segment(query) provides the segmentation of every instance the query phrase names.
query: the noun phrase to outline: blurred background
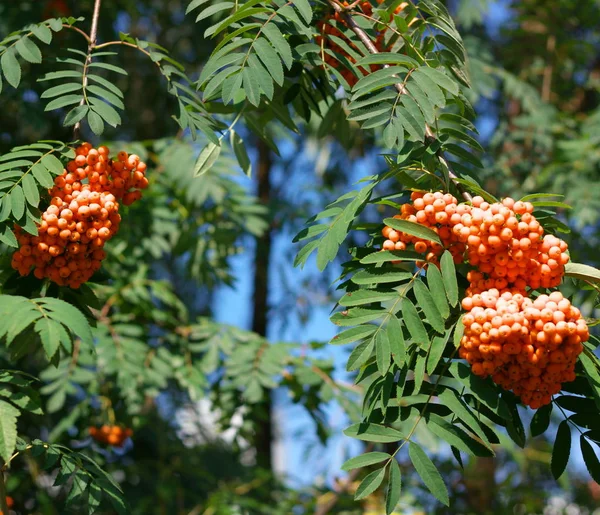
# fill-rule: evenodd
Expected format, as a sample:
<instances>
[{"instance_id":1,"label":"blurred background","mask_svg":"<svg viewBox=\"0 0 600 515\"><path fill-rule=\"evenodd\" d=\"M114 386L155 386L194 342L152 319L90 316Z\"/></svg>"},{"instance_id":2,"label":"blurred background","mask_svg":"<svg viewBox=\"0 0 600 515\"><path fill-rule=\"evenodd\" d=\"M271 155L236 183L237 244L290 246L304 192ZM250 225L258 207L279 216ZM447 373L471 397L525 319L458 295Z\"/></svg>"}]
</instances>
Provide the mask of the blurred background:
<instances>
[{"instance_id":1,"label":"blurred background","mask_svg":"<svg viewBox=\"0 0 600 515\"><path fill-rule=\"evenodd\" d=\"M293 134L275 120L264 125L277 148L253 136L240 124L235 128L251 148L252 174L247 178L226 151L211 171L199 179L192 179L193 164L204 143L179 130L172 116L176 108L152 62L127 48L111 61L129 70L129 76L116 79L125 93L124 125L105 134L101 141L84 132L91 141L137 152L149 163L150 189L141 202L127 212L127 226L111 244L111 255L95 289L103 303L100 310L118 330L123 352L115 355L102 341L118 338L99 329L99 375L93 379L78 371L65 379L33 357L23 357L26 369L45 380L49 414L31 419L24 432L89 450L115 474L136 514L339 513L385 513L377 494L358 504L351 501L356 478L349 482L339 466L363 449L341 433L359 411L360 394L345 371L346 350L325 344L337 331L327 318L336 301L335 281L341 269L337 263L321 274L312 259L302 270L292 266L299 247L291 242L306 220L366 176L386 169L375 140L366 139L354 123L329 128L325 117L305 120L301 134ZM600 1L526 0L517 1L451 0L447 2L469 51L472 89L465 92L474 106L485 168L478 179L494 195L516 197L540 191L562 194L573 209L561 212L573 260L599 266L600 168ZM536 437L522 450L508 440L496 459L471 459L460 471L447 448L434 441L425 442L443 472L452 497L452 509L440 508L420 486L407 462L402 464L404 493L397 513L456 514L600 514L600 485L590 481L578 455L557 484L549 470L551 446L544 437ZM162 45L196 78L216 42L203 39L204 26L185 14L186 0L103 0L98 41L116 40L120 31ZM44 112L39 79L56 64L54 59L66 47L85 49L84 41L74 32L57 33L42 65L23 67L23 86L16 91L6 86L0 97L0 151L42 139L72 140L59 117ZM14 464L7 483L16 513L65 514L60 489L52 486L54 479L28 459ZM90 17L92 0L1 1L0 35L50 16ZM87 426L105 422L109 418L133 428L135 434L122 450L106 450L87 438ZM177 345L169 336L202 332L199 365L189 377L178 376ZM288 364L273 381L247 376L245 366L265 344L275 347L271 361ZM597 302L592 291L575 292L585 314L592 317ZM168 348L168 373L147 359L146 343L156 355ZM364 218L377 223L384 213L371 211ZM82 357L81 371L93 368ZM121 369L131 360L131 375Z\"/></svg>"}]
</instances>

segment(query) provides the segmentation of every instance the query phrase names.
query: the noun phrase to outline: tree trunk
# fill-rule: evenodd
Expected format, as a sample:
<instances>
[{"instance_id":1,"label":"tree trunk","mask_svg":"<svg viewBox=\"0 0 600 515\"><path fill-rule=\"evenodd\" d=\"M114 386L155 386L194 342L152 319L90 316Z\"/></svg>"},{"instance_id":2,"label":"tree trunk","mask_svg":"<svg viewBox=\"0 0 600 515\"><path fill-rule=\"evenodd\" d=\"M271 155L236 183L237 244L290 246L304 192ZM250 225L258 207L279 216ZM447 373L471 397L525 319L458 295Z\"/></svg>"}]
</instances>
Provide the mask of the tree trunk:
<instances>
[{"instance_id":1,"label":"tree trunk","mask_svg":"<svg viewBox=\"0 0 600 515\"><path fill-rule=\"evenodd\" d=\"M255 265L254 274L252 331L262 336L267 336L268 312L268 292L270 257L272 238L272 229L270 225L267 230L257 241L254 261ZM257 454L257 465L263 468L272 469L272 443L273 439L272 416L272 400L269 391L265 399L255 407L254 421L255 431L254 443ZM263 141L258 140L258 168L257 172L258 190L257 194L260 202L264 205L269 205L271 192L271 168L272 164L270 150Z\"/></svg>"}]
</instances>

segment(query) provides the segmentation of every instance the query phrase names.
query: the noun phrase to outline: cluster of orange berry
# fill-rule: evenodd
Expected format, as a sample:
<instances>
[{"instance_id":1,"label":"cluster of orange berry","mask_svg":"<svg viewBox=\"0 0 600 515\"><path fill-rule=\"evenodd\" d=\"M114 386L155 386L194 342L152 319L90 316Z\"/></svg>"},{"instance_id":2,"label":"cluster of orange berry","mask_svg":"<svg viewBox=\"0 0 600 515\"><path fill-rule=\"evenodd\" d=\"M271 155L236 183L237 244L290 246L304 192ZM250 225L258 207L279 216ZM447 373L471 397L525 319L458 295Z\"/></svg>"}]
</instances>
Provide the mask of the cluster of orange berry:
<instances>
[{"instance_id":1,"label":"cluster of orange berry","mask_svg":"<svg viewBox=\"0 0 600 515\"><path fill-rule=\"evenodd\" d=\"M347 27L346 23L340 13L336 13L327 15L316 24L320 34L315 39L316 43L324 48L330 49L336 56L324 53L324 59L325 63L335 68L342 67L341 74L350 87L354 86L358 81L360 77L356 76L353 70L347 68L342 64L337 56L341 56L345 58L351 63L355 63L356 59L351 55L340 45L335 42L332 38L337 38L341 40L349 47L358 53L359 51L355 44L339 29L331 24L331 20L333 20L342 27ZM377 30L374 44L379 52L390 51L385 41L385 37L388 26L383 24L383 28ZM366 17L371 17L373 13L373 7L370 1L363 1L358 5ZM381 69L381 65L370 65L368 70L363 67L358 68L363 77L373 71ZM398 15L408 4L403 2L395 9L394 13ZM341 4L345 7L349 7L349 3L345 1ZM385 0L376 0L379 5Z\"/></svg>"},{"instance_id":2,"label":"cluster of orange berry","mask_svg":"<svg viewBox=\"0 0 600 515\"><path fill-rule=\"evenodd\" d=\"M589 338L588 326L577 308L557 290L548 295L543 294L533 300L517 289L501 291L493 288L463 299L462 306L467 312L463 317L465 331L459 352L461 357L471 363L473 373L480 376L491 375L494 382L520 396L522 402L534 409L551 402L551 396L559 392L562 383L575 380L574 367L578 356L583 350L582 343Z\"/></svg>"},{"instance_id":3,"label":"cluster of orange berry","mask_svg":"<svg viewBox=\"0 0 600 515\"><path fill-rule=\"evenodd\" d=\"M549 235L544 236L544 230L533 215L533 205L528 202L515 201L507 197L500 203L489 204L480 197L474 197L472 201L473 206L453 228L453 232L467 245L469 263L492 279L505 279L507 283L521 289L551 288L559 285L564 274L564 266L568 261L567 244L555 236ZM473 289L482 291L479 277Z\"/></svg>"},{"instance_id":4,"label":"cluster of orange berry","mask_svg":"<svg viewBox=\"0 0 600 515\"><path fill-rule=\"evenodd\" d=\"M76 157L68 163L63 173L55 178L54 185L49 191L51 198L50 205L42 215L42 220L38 227L38 236L33 236L25 232L19 227L14 228L20 248L12 256L12 267L25 277L33 270L38 279L48 278L58 284L77 288L97 271L106 255L103 249L105 243L117 232L120 223L119 204L130 205L141 197L141 190L149 185L145 176L146 166L136 155L119 152L115 161L109 157L109 148L102 146L95 150L89 143L84 143L76 149Z\"/></svg>"},{"instance_id":5,"label":"cluster of orange berry","mask_svg":"<svg viewBox=\"0 0 600 515\"><path fill-rule=\"evenodd\" d=\"M131 428L125 428L115 425L112 426L108 425L104 425L98 428L94 426L89 427L89 435L95 440L100 443L116 447L122 447L126 439L132 436L133 432Z\"/></svg>"},{"instance_id":6,"label":"cluster of orange berry","mask_svg":"<svg viewBox=\"0 0 600 515\"><path fill-rule=\"evenodd\" d=\"M589 336L588 327L579 310L557 291L530 299L529 294L538 288L554 288L561 283L568 258L566 242L552 235L544 235L544 230L533 214L534 205L505 197L502 202L489 203L479 196L474 197L470 204L459 204L451 194L412 192L411 203L403 205L400 214L395 217L428 227L439 235L442 245L395 230L386 225L382 232L384 237L383 250L404 250L411 244L415 251L425 255L425 260L416 264L421 267L431 263L437 264L441 252L448 248L456 263L467 262L475 268L467 273L469 284L461 306L467 311L463 318L465 330L458 354L471 364L473 373L481 377L491 376L494 382L520 396L523 403L535 409L550 402L552 396L560 391L562 382L574 381L576 360Z\"/></svg>"},{"instance_id":7,"label":"cluster of orange berry","mask_svg":"<svg viewBox=\"0 0 600 515\"><path fill-rule=\"evenodd\" d=\"M423 267L425 262L438 263L438 259L445 249L450 251L456 264L462 262L466 246L457 236L452 227L460 220L462 215L468 213L470 206L458 203L457 199L452 194L437 192L432 193L418 192L412 192L411 197L412 203L408 203L401 206L401 214L393 216L395 218L419 224L436 232L442 242L442 246L438 243L395 230L388 226L384 227L382 234L386 239L383 244L383 250L406 250L407 245L412 245L415 251L425 255L425 261L416 263Z\"/></svg>"}]
</instances>

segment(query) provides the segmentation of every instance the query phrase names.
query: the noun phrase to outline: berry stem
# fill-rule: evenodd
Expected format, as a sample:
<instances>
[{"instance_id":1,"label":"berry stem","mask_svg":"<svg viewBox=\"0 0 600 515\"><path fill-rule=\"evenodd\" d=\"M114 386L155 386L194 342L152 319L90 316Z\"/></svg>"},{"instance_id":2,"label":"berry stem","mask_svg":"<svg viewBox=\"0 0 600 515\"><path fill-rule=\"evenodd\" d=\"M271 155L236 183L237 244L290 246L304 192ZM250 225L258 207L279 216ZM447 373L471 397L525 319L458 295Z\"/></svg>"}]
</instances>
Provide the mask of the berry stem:
<instances>
[{"instance_id":1,"label":"berry stem","mask_svg":"<svg viewBox=\"0 0 600 515\"><path fill-rule=\"evenodd\" d=\"M101 4L101 0L95 0L90 33L88 43L88 50L83 72L83 78L82 83L84 96L80 103L81 107L87 103L86 89L88 82L87 72L92 60L92 53L96 45L99 19ZM80 139L81 121L78 121L74 126L74 139Z\"/></svg>"},{"instance_id":2,"label":"berry stem","mask_svg":"<svg viewBox=\"0 0 600 515\"><path fill-rule=\"evenodd\" d=\"M378 54L379 52L375 45L368 35L354 20L348 9L341 5L335 0L328 0L328 2L335 12L339 14L347 25L356 35L365 46L371 54ZM448 171L448 175L459 191L464 199L469 202L472 200L472 196L467 192L457 180L458 178L450 166L443 152L440 149L436 154L440 162ZM430 127L426 124L425 129L426 140L436 140L435 134ZM407 88L400 81L394 85L399 94L408 94ZM383 68L389 68L389 64L384 64Z\"/></svg>"}]
</instances>

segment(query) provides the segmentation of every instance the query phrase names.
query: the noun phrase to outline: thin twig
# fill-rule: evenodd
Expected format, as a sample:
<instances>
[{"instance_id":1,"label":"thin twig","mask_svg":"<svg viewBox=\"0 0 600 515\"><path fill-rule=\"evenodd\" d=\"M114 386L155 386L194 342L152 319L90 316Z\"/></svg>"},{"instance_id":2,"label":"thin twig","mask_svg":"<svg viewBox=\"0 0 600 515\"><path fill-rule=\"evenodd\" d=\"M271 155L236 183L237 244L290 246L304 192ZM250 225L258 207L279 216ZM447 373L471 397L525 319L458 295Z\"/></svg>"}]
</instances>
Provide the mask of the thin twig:
<instances>
[{"instance_id":1,"label":"thin twig","mask_svg":"<svg viewBox=\"0 0 600 515\"><path fill-rule=\"evenodd\" d=\"M88 50L83 72L83 77L82 82L84 98L80 101L80 106L85 105L87 101L85 91L88 83L87 70L92 61L92 53L96 45L97 39L98 25L101 3L102 0L95 0L92 21L90 33L88 41ZM79 139L81 126L81 121L78 121L74 126L74 138L75 140Z\"/></svg>"},{"instance_id":2,"label":"thin twig","mask_svg":"<svg viewBox=\"0 0 600 515\"><path fill-rule=\"evenodd\" d=\"M89 45L91 41L91 40L87 33L75 26L66 24L63 24L62 27L68 29L73 30L77 32L85 38Z\"/></svg>"},{"instance_id":3,"label":"thin twig","mask_svg":"<svg viewBox=\"0 0 600 515\"><path fill-rule=\"evenodd\" d=\"M351 14L334 0L327 0L330 5L341 17L345 23L357 36L371 54L378 54L379 52L375 45L369 36L354 20ZM448 171L448 175L466 201L471 201L472 197L462 186L458 181L458 178L451 168L447 159L442 151L438 151L436 154L440 162ZM434 141L436 138L435 134L427 124L425 126L425 135L427 140ZM407 88L400 82L393 85L399 94L408 94ZM383 68L389 68L389 64L384 64Z\"/></svg>"},{"instance_id":4,"label":"thin twig","mask_svg":"<svg viewBox=\"0 0 600 515\"><path fill-rule=\"evenodd\" d=\"M546 67L544 69L541 96L543 101L549 102L551 98L552 88L553 66L555 47L556 49L556 37L554 34L550 34L547 40L546 50L548 54Z\"/></svg>"}]
</instances>

